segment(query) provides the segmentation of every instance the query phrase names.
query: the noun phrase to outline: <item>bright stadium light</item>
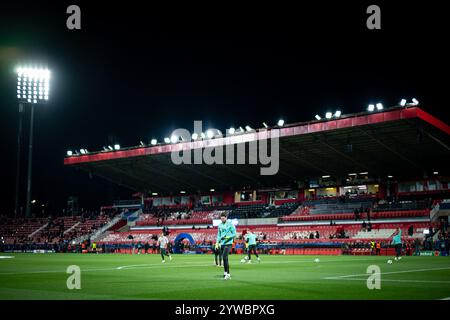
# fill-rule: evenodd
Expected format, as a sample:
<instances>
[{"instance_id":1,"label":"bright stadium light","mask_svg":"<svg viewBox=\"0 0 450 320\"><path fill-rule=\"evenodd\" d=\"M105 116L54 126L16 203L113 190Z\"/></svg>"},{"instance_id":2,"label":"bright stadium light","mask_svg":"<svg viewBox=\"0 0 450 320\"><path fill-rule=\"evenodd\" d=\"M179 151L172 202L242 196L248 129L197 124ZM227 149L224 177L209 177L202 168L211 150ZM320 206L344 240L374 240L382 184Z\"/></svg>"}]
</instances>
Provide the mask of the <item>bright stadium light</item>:
<instances>
[{"instance_id":1,"label":"bright stadium light","mask_svg":"<svg viewBox=\"0 0 450 320\"><path fill-rule=\"evenodd\" d=\"M206 137L205 133L203 131L200 136L201 136L202 139L205 139Z\"/></svg>"},{"instance_id":2,"label":"bright stadium light","mask_svg":"<svg viewBox=\"0 0 450 320\"><path fill-rule=\"evenodd\" d=\"M393 178L393 176L391 175L386 176L389 178Z\"/></svg>"},{"instance_id":3,"label":"bright stadium light","mask_svg":"<svg viewBox=\"0 0 450 320\"><path fill-rule=\"evenodd\" d=\"M371 112L375 110L375 105L373 104L369 104L368 108L366 109Z\"/></svg>"},{"instance_id":4,"label":"bright stadium light","mask_svg":"<svg viewBox=\"0 0 450 320\"><path fill-rule=\"evenodd\" d=\"M84 155L85 153L86 155L86 150L84 149L80 149L80 153Z\"/></svg>"},{"instance_id":5,"label":"bright stadium light","mask_svg":"<svg viewBox=\"0 0 450 320\"><path fill-rule=\"evenodd\" d=\"M381 103L377 103L376 106L377 110L382 110L383 108L383 104Z\"/></svg>"},{"instance_id":6,"label":"bright stadium light","mask_svg":"<svg viewBox=\"0 0 450 320\"><path fill-rule=\"evenodd\" d=\"M419 101L415 98L412 99L413 105L419 105Z\"/></svg>"},{"instance_id":7,"label":"bright stadium light","mask_svg":"<svg viewBox=\"0 0 450 320\"><path fill-rule=\"evenodd\" d=\"M109 145L108 148L109 150L113 151L115 149L113 147Z\"/></svg>"},{"instance_id":8,"label":"bright stadium light","mask_svg":"<svg viewBox=\"0 0 450 320\"><path fill-rule=\"evenodd\" d=\"M398 104L403 107L406 106L407 100L405 99L401 99L400 103Z\"/></svg>"},{"instance_id":9,"label":"bright stadium light","mask_svg":"<svg viewBox=\"0 0 450 320\"><path fill-rule=\"evenodd\" d=\"M322 178L330 178L330 175L323 175Z\"/></svg>"},{"instance_id":10,"label":"bright stadium light","mask_svg":"<svg viewBox=\"0 0 450 320\"><path fill-rule=\"evenodd\" d=\"M267 130L268 126L265 122L264 123L263 121L263 125Z\"/></svg>"},{"instance_id":11,"label":"bright stadium light","mask_svg":"<svg viewBox=\"0 0 450 320\"><path fill-rule=\"evenodd\" d=\"M183 191L180 191L181 194L185 194L187 192Z\"/></svg>"},{"instance_id":12,"label":"bright stadium light","mask_svg":"<svg viewBox=\"0 0 450 320\"><path fill-rule=\"evenodd\" d=\"M249 132L253 130L248 124L247 126L245 126L246 131Z\"/></svg>"},{"instance_id":13,"label":"bright stadium light","mask_svg":"<svg viewBox=\"0 0 450 320\"><path fill-rule=\"evenodd\" d=\"M192 136L192 140L197 140L198 138L198 134L197 133L193 133Z\"/></svg>"},{"instance_id":14,"label":"bright stadium light","mask_svg":"<svg viewBox=\"0 0 450 320\"><path fill-rule=\"evenodd\" d=\"M152 196L157 196L159 194L155 192L154 193L153 191Z\"/></svg>"},{"instance_id":15,"label":"bright stadium light","mask_svg":"<svg viewBox=\"0 0 450 320\"><path fill-rule=\"evenodd\" d=\"M26 102L34 104L47 102L49 94L49 89L50 71L46 68L34 68L20 67L16 69L17 75L17 96L20 102Z\"/></svg>"},{"instance_id":16,"label":"bright stadium light","mask_svg":"<svg viewBox=\"0 0 450 320\"><path fill-rule=\"evenodd\" d=\"M331 119L332 117L332 113L330 112L326 112L325 116L327 120L328 119Z\"/></svg>"},{"instance_id":17,"label":"bright stadium light","mask_svg":"<svg viewBox=\"0 0 450 320\"><path fill-rule=\"evenodd\" d=\"M214 192L215 190L216 189L212 188L211 187L210 192Z\"/></svg>"},{"instance_id":18,"label":"bright stadium light","mask_svg":"<svg viewBox=\"0 0 450 320\"><path fill-rule=\"evenodd\" d=\"M341 111L339 110L337 110L334 115L337 119L338 118L341 116Z\"/></svg>"},{"instance_id":19,"label":"bright stadium light","mask_svg":"<svg viewBox=\"0 0 450 320\"><path fill-rule=\"evenodd\" d=\"M207 130L206 135L208 139L212 139L214 136L214 132L211 130Z\"/></svg>"},{"instance_id":20,"label":"bright stadium light","mask_svg":"<svg viewBox=\"0 0 450 320\"><path fill-rule=\"evenodd\" d=\"M433 174L434 175L438 175L440 173L438 171L434 171Z\"/></svg>"},{"instance_id":21,"label":"bright stadium light","mask_svg":"<svg viewBox=\"0 0 450 320\"><path fill-rule=\"evenodd\" d=\"M284 122L285 123L283 119L280 119L277 124L277 125L281 127L284 126Z\"/></svg>"},{"instance_id":22,"label":"bright stadium light","mask_svg":"<svg viewBox=\"0 0 450 320\"><path fill-rule=\"evenodd\" d=\"M143 141L140 141L140 145L144 147L145 145Z\"/></svg>"},{"instance_id":23,"label":"bright stadium light","mask_svg":"<svg viewBox=\"0 0 450 320\"><path fill-rule=\"evenodd\" d=\"M115 151L120 150L120 145L119 144L115 144L114 146L114 150L117 150Z\"/></svg>"},{"instance_id":24,"label":"bright stadium light","mask_svg":"<svg viewBox=\"0 0 450 320\"><path fill-rule=\"evenodd\" d=\"M157 143L157 139L151 139L151 143L150 141L151 145L156 145Z\"/></svg>"},{"instance_id":25,"label":"bright stadium light","mask_svg":"<svg viewBox=\"0 0 450 320\"><path fill-rule=\"evenodd\" d=\"M171 142L170 138L166 137L164 139L165 144L166 143L170 143Z\"/></svg>"},{"instance_id":26,"label":"bright stadium light","mask_svg":"<svg viewBox=\"0 0 450 320\"><path fill-rule=\"evenodd\" d=\"M368 172L361 172L358 174L363 175L368 175Z\"/></svg>"},{"instance_id":27,"label":"bright stadium light","mask_svg":"<svg viewBox=\"0 0 450 320\"><path fill-rule=\"evenodd\" d=\"M322 119L317 113L315 116L316 121L317 120L321 120Z\"/></svg>"},{"instance_id":28,"label":"bright stadium light","mask_svg":"<svg viewBox=\"0 0 450 320\"><path fill-rule=\"evenodd\" d=\"M178 142L179 140L179 138L177 136L173 135L172 135L170 139L170 142L174 144Z\"/></svg>"},{"instance_id":29,"label":"bright stadium light","mask_svg":"<svg viewBox=\"0 0 450 320\"><path fill-rule=\"evenodd\" d=\"M234 127L230 127L228 131L229 133L229 134L233 135L235 132L235 128Z\"/></svg>"},{"instance_id":30,"label":"bright stadium light","mask_svg":"<svg viewBox=\"0 0 450 320\"><path fill-rule=\"evenodd\" d=\"M74 153L70 150L67 151L67 156L72 156L73 154Z\"/></svg>"},{"instance_id":31,"label":"bright stadium light","mask_svg":"<svg viewBox=\"0 0 450 320\"><path fill-rule=\"evenodd\" d=\"M33 140L34 110L34 106L39 103L44 103L48 100L49 94L50 70L46 68L34 68L21 66L16 69L17 77L17 83L16 94L19 104L19 113L23 113L23 105L27 103L31 105L30 125L29 136L29 144L27 176L26 210L25 213L26 217L30 217L31 213L30 201L31 197L32 177L32 162ZM19 167L20 159L20 145L19 144L17 162L17 172L16 185L18 185L20 171ZM19 188L16 186L15 215L18 211ZM18 136L18 145L20 142L20 138L22 134L22 119L20 122Z\"/></svg>"}]
</instances>

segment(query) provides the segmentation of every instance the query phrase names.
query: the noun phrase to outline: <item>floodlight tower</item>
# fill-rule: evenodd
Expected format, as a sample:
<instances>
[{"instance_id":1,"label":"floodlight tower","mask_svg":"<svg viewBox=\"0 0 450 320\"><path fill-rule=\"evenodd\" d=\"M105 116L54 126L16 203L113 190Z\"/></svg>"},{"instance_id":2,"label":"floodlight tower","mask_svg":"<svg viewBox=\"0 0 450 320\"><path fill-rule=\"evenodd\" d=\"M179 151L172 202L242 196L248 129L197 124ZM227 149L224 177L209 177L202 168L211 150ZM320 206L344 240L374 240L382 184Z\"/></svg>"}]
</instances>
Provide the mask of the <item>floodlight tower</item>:
<instances>
[{"instance_id":1,"label":"floodlight tower","mask_svg":"<svg viewBox=\"0 0 450 320\"><path fill-rule=\"evenodd\" d=\"M50 71L46 68L39 68L19 67L17 70L17 98L19 102L19 105L29 104L31 108L30 122L29 143L28 161L27 180L26 211L26 215L28 218L31 214L31 194L32 172L32 160L33 138L34 113L35 105L38 104L42 104L47 102L49 97L49 89Z\"/></svg>"}]
</instances>

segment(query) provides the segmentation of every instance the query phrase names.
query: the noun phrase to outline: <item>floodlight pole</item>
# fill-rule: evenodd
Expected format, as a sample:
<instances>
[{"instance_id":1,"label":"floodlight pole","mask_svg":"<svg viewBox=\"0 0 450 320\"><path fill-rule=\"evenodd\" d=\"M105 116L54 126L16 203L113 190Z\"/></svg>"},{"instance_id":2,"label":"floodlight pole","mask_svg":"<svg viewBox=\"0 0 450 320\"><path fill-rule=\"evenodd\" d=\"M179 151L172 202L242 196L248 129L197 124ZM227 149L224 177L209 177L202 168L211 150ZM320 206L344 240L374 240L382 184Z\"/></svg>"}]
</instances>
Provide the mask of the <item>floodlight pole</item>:
<instances>
[{"instance_id":1,"label":"floodlight pole","mask_svg":"<svg viewBox=\"0 0 450 320\"><path fill-rule=\"evenodd\" d=\"M21 156L21 143L22 133L23 113L24 109L22 103L19 103L19 124L17 144L17 154L16 175L15 196L15 202L14 217L16 218L18 214L19 208L19 200L20 172L21 160L20 162Z\"/></svg>"},{"instance_id":2,"label":"floodlight pole","mask_svg":"<svg viewBox=\"0 0 450 320\"><path fill-rule=\"evenodd\" d=\"M26 207L26 217L30 217L31 215L31 193L32 171L32 159L33 137L33 132L34 114L34 110L35 104L31 102L31 115L30 124L29 143L28 164L28 171L27 186Z\"/></svg>"}]
</instances>

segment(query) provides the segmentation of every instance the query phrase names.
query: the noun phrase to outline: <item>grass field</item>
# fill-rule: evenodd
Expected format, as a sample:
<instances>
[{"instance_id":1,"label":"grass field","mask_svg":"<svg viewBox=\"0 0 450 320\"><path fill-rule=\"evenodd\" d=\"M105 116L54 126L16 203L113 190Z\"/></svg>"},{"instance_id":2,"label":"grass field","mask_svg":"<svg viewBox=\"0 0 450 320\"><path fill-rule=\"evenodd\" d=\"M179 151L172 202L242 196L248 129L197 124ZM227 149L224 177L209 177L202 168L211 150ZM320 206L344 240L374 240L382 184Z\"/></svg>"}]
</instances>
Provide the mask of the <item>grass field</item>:
<instances>
[{"instance_id":1,"label":"grass field","mask_svg":"<svg viewBox=\"0 0 450 320\"><path fill-rule=\"evenodd\" d=\"M213 255L175 255L173 261L162 264L158 255L129 255L107 254L102 255L60 254L5 254L0 256L10 256L14 258L0 258L0 299L185 299L241 299L245 300L258 299L442 299L450 297L450 257L404 257L401 261L387 264L387 257L319 256L320 262L314 262L315 256L262 256L262 264L240 264L241 256L231 256L231 271L232 279L226 282L222 278L224 270L213 265ZM381 269L381 290L371 290L367 289L367 269L368 265L378 265ZM69 290L65 284L70 275L65 272L69 265L78 265L81 269L81 290Z\"/></svg>"}]
</instances>

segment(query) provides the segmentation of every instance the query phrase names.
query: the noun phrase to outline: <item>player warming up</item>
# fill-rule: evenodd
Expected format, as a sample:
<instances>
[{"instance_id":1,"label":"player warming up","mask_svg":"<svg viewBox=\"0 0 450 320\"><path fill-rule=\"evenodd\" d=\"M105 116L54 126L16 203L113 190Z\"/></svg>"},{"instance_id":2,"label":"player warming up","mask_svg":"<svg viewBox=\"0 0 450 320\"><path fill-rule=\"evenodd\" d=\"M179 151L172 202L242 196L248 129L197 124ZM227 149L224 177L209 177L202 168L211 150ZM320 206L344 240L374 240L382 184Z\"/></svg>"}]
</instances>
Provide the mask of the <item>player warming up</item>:
<instances>
[{"instance_id":1,"label":"player warming up","mask_svg":"<svg viewBox=\"0 0 450 320\"><path fill-rule=\"evenodd\" d=\"M396 232L394 234L393 238L392 243L395 247L396 253L395 261L396 259L396 261L401 259L402 249L402 243L401 238L402 232L400 228L397 228Z\"/></svg>"},{"instance_id":2,"label":"player warming up","mask_svg":"<svg viewBox=\"0 0 450 320\"><path fill-rule=\"evenodd\" d=\"M162 263L165 263L165 256L168 256L171 261L172 259L172 257L169 251L166 249L169 242L168 238L162 233L160 237L158 239L158 245L160 249L161 259L162 257Z\"/></svg>"},{"instance_id":3,"label":"player warming up","mask_svg":"<svg viewBox=\"0 0 450 320\"><path fill-rule=\"evenodd\" d=\"M252 250L256 257L258 262L262 262L261 261L257 252L257 248L256 250L257 244L257 238L255 234L249 230L248 230L245 236L246 241L246 245L248 245L247 251L248 255L246 258L247 261L248 259L248 263L251 263L251 256Z\"/></svg>"},{"instance_id":4,"label":"player warming up","mask_svg":"<svg viewBox=\"0 0 450 320\"><path fill-rule=\"evenodd\" d=\"M222 257L224 269L224 280L229 280L231 277L229 267L229 263L228 256L230 252L232 247L233 241L236 235L236 229L232 222L227 219L227 214L223 212L220 216L221 222L218 226L218 230L217 239L215 246L215 250L220 250Z\"/></svg>"}]
</instances>

